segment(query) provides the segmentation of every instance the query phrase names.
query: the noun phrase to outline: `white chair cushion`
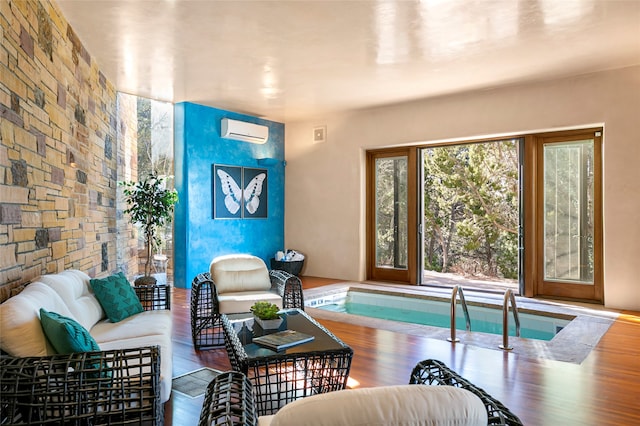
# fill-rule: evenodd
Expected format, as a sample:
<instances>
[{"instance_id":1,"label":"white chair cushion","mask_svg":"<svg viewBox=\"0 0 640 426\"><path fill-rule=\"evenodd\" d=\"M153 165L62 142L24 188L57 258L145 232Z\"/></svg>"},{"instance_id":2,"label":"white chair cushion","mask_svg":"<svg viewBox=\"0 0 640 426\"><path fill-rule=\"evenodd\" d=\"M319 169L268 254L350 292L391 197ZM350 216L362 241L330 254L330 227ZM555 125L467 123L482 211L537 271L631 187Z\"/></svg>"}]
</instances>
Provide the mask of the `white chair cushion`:
<instances>
[{"instance_id":1,"label":"white chair cushion","mask_svg":"<svg viewBox=\"0 0 640 426\"><path fill-rule=\"evenodd\" d=\"M320 426L353 426L400 425L459 426L464 425L483 426L487 425L487 413L481 400L474 394L464 389L448 386L400 385L331 392L297 400L280 409L271 419L261 419L260 425L281 426L303 426L307 425Z\"/></svg>"},{"instance_id":2,"label":"white chair cushion","mask_svg":"<svg viewBox=\"0 0 640 426\"><path fill-rule=\"evenodd\" d=\"M216 257L210 264L210 275L216 286L218 294L223 294L229 292L252 291L267 291L271 288L271 284L268 270L263 260L255 256L242 254L234 254Z\"/></svg>"},{"instance_id":3,"label":"white chair cushion","mask_svg":"<svg viewBox=\"0 0 640 426\"><path fill-rule=\"evenodd\" d=\"M40 321L39 312L41 308L77 320L57 293L50 287L40 282L35 282L30 284L19 294L10 298L0 305L0 348L11 355L17 357L44 356L56 353L45 337Z\"/></svg>"},{"instance_id":4,"label":"white chair cushion","mask_svg":"<svg viewBox=\"0 0 640 426\"><path fill-rule=\"evenodd\" d=\"M250 312L250 307L257 301L268 301L276 305L282 310L282 297L275 293L266 291L245 291L243 292L238 292L226 293L219 295L219 312L227 314L230 313L237 313Z\"/></svg>"}]
</instances>

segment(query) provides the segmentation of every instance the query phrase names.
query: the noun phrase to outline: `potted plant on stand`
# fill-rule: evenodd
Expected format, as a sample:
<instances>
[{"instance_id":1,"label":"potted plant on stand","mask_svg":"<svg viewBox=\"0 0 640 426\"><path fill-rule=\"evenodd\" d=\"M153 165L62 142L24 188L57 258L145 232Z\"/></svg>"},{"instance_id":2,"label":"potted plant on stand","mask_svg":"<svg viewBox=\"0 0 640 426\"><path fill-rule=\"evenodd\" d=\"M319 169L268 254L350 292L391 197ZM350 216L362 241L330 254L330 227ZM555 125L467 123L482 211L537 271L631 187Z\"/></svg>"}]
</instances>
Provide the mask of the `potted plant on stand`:
<instances>
[{"instance_id":1,"label":"potted plant on stand","mask_svg":"<svg viewBox=\"0 0 640 426\"><path fill-rule=\"evenodd\" d=\"M179 200L176 189L166 189L166 176L161 176L151 173L144 180L137 182L120 182L124 189L125 200L128 206L124 213L129 214L132 222L141 226L145 241L146 257L144 275L135 280L135 285L152 285L156 283L156 278L151 275L151 265L154 248L158 247L160 240L159 229L171 222L175 203Z\"/></svg>"}]
</instances>

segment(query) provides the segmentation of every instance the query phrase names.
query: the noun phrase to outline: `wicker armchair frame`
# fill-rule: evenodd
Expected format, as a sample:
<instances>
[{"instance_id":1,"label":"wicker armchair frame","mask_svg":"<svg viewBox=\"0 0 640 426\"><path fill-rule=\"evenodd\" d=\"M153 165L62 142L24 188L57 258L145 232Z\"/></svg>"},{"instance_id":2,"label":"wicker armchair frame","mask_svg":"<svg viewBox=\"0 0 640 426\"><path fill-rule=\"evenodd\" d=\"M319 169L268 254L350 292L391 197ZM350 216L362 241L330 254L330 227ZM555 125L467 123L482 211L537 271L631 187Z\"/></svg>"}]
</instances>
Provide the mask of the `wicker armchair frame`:
<instances>
[{"instance_id":1,"label":"wicker armchair frame","mask_svg":"<svg viewBox=\"0 0 640 426\"><path fill-rule=\"evenodd\" d=\"M201 412L199 426L221 425L236 426L258 426L254 395L255 391L251 382L245 374L236 371L219 374L209 385ZM460 387L469 390L478 396L485 404L488 415L488 425L522 425L521 420L500 402L450 369L440 361L434 360L426 360L418 363L411 372L410 384L423 385L444 385Z\"/></svg>"},{"instance_id":2,"label":"wicker armchair frame","mask_svg":"<svg viewBox=\"0 0 640 426\"><path fill-rule=\"evenodd\" d=\"M485 405L488 416L488 425L522 425L521 420L505 406L482 389L474 385L450 369L440 361L430 359L419 362L414 368L410 377L410 384L437 385L448 385L462 388L472 392L480 398Z\"/></svg>"},{"instance_id":3,"label":"wicker armchair frame","mask_svg":"<svg viewBox=\"0 0 640 426\"><path fill-rule=\"evenodd\" d=\"M221 325L218 296L215 284L212 280L209 271L196 275L192 282L190 306L192 341L196 350L224 347L225 343ZM284 309L293 308L304 310L304 299L301 282L299 278L287 272L279 270L273 270L269 272L271 284L271 290L282 297L282 304Z\"/></svg>"},{"instance_id":4,"label":"wicker armchair frame","mask_svg":"<svg viewBox=\"0 0 640 426\"><path fill-rule=\"evenodd\" d=\"M21 358L4 355L0 356L0 424L7 425L163 425L164 414L158 390L160 385L160 347L153 346L140 348Z\"/></svg>"}]
</instances>

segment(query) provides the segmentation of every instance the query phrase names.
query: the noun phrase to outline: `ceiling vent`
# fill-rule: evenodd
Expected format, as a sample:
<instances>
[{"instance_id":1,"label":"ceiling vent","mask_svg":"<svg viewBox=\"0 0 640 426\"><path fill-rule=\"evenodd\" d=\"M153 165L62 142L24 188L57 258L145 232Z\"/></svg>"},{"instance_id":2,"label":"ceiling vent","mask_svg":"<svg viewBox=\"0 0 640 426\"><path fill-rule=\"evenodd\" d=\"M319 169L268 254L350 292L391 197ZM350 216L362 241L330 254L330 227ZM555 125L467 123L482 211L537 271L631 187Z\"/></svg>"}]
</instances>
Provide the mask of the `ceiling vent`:
<instances>
[{"instance_id":1,"label":"ceiling vent","mask_svg":"<svg viewBox=\"0 0 640 426\"><path fill-rule=\"evenodd\" d=\"M259 144L263 144L267 142L269 134L269 129L267 126L261 125L225 118L223 118L221 122L221 137L230 139Z\"/></svg>"}]
</instances>

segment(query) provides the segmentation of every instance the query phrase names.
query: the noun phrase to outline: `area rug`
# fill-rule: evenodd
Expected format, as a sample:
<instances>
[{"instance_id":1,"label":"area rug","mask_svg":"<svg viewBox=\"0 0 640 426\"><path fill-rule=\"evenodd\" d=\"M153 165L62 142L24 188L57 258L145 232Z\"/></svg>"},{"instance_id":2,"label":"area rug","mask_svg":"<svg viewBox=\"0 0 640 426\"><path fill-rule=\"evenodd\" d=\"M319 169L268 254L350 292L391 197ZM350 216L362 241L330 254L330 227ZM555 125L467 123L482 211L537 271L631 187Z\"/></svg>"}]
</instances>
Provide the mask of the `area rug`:
<instances>
[{"instance_id":1,"label":"area rug","mask_svg":"<svg viewBox=\"0 0 640 426\"><path fill-rule=\"evenodd\" d=\"M220 371L209 368L202 368L177 377L173 378L172 383L172 390L192 398L196 398L205 394L208 385L216 376L220 374Z\"/></svg>"}]
</instances>

